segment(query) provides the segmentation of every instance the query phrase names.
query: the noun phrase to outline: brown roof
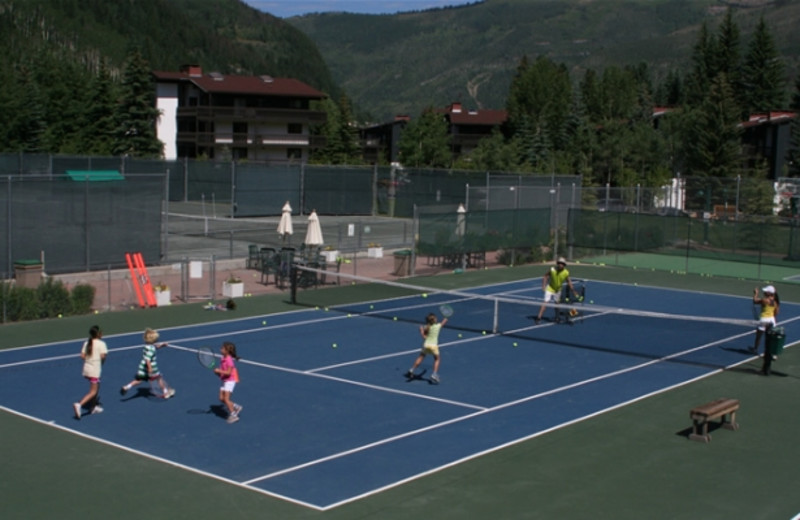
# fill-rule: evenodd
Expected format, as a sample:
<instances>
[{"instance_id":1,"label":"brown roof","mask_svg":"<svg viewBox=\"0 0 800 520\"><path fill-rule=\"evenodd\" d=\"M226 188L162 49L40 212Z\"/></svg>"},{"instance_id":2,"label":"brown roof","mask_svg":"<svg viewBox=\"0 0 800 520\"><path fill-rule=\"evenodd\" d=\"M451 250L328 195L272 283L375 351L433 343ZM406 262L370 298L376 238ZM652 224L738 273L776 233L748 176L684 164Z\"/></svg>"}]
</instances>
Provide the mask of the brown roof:
<instances>
[{"instance_id":1,"label":"brown roof","mask_svg":"<svg viewBox=\"0 0 800 520\"><path fill-rule=\"evenodd\" d=\"M508 115L506 110L495 110L487 109L485 110L464 110L460 112L448 112L448 116L451 124L462 125L487 125L492 126L501 125L506 122Z\"/></svg>"},{"instance_id":2,"label":"brown roof","mask_svg":"<svg viewBox=\"0 0 800 520\"><path fill-rule=\"evenodd\" d=\"M298 80L290 78L273 78L269 76L255 76L225 75L214 73L197 76L184 72L154 71L153 75L157 80L166 82L189 81L205 92L214 93L241 94L245 95L282 96L301 97L321 99L327 95Z\"/></svg>"}]
</instances>

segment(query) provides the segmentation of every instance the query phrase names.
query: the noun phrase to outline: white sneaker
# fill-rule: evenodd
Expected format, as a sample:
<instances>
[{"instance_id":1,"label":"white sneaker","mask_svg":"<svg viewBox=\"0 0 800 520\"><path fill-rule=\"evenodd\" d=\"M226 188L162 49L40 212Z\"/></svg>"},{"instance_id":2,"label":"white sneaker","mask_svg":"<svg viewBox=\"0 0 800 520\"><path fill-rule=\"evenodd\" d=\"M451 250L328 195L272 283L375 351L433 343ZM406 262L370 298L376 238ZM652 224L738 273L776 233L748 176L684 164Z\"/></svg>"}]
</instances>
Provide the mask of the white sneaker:
<instances>
[{"instance_id":1,"label":"white sneaker","mask_svg":"<svg viewBox=\"0 0 800 520\"><path fill-rule=\"evenodd\" d=\"M101 405L97 405L91 410L91 414L98 414L103 412L104 410Z\"/></svg>"},{"instance_id":2,"label":"white sneaker","mask_svg":"<svg viewBox=\"0 0 800 520\"><path fill-rule=\"evenodd\" d=\"M169 388L164 395L164 399L168 399L174 396L176 392L174 388Z\"/></svg>"},{"instance_id":3,"label":"white sneaker","mask_svg":"<svg viewBox=\"0 0 800 520\"><path fill-rule=\"evenodd\" d=\"M80 420L81 418L81 407L80 403L74 403L73 406L74 412L76 419Z\"/></svg>"},{"instance_id":4,"label":"white sneaker","mask_svg":"<svg viewBox=\"0 0 800 520\"><path fill-rule=\"evenodd\" d=\"M236 422L240 420L239 419L238 415L232 414L228 416L227 421L228 424L231 424Z\"/></svg>"},{"instance_id":5,"label":"white sneaker","mask_svg":"<svg viewBox=\"0 0 800 520\"><path fill-rule=\"evenodd\" d=\"M243 408L244 407L238 404L235 404L234 407L234 414L238 416L238 415L242 410Z\"/></svg>"}]
</instances>

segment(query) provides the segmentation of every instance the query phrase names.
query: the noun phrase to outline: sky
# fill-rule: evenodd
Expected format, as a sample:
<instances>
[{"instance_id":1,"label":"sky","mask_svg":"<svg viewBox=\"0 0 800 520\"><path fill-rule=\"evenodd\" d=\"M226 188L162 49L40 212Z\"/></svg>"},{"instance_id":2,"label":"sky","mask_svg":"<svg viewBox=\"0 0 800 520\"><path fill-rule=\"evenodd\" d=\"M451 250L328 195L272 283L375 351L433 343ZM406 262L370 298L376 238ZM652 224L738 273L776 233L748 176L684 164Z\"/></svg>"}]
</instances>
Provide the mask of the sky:
<instances>
[{"instance_id":1,"label":"sky","mask_svg":"<svg viewBox=\"0 0 800 520\"><path fill-rule=\"evenodd\" d=\"M310 13L331 12L344 12L368 14L392 14L404 11L420 10L441 7L461 5L475 2L466 0L242 0L247 4L261 11L283 18Z\"/></svg>"}]
</instances>

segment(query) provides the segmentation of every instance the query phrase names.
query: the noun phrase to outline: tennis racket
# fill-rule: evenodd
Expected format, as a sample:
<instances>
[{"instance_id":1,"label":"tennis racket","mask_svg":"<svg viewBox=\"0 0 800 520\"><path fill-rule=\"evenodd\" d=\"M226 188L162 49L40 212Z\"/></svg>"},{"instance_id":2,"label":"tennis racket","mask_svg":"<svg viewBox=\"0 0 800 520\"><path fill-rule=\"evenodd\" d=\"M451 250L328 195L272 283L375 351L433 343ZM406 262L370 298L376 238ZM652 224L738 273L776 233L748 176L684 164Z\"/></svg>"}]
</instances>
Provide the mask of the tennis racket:
<instances>
[{"instance_id":1,"label":"tennis racket","mask_svg":"<svg viewBox=\"0 0 800 520\"><path fill-rule=\"evenodd\" d=\"M213 369L217 364L217 359L210 347L202 346L197 351L197 357L200 364L209 369Z\"/></svg>"},{"instance_id":2,"label":"tennis racket","mask_svg":"<svg viewBox=\"0 0 800 520\"><path fill-rule=\"evenodd\" d=\"M439 307L440 312L443 316L447 318L451 317L454 313L453 309L450 305L444 304Z\"/></svg>"}]
</instances>

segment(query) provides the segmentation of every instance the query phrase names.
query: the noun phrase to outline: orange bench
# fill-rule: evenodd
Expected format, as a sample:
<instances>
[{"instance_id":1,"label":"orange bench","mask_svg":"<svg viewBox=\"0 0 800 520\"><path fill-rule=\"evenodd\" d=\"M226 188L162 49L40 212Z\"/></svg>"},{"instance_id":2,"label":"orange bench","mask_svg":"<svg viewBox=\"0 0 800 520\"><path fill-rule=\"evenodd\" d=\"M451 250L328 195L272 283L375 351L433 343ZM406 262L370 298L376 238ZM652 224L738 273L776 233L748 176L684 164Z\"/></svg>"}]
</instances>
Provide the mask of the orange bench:
<instances>
[{"instance_id":1,"label":"orange bench","mask_svg":"<svg viewBox=\"0 0 800 520\"><path fill-rule=\"evenodd\" d=\"M738 429L735 416L740 406L740 401L736 399L721 398L716 400L694 408L690 412L690 417L693 422L693 430L689 437L691 439L706 442L710 441L711 437L708 431L708 427L709 421L716 419L721 418L720 426L727 429L732 430Z\"/></svg>"}]
</instances>

